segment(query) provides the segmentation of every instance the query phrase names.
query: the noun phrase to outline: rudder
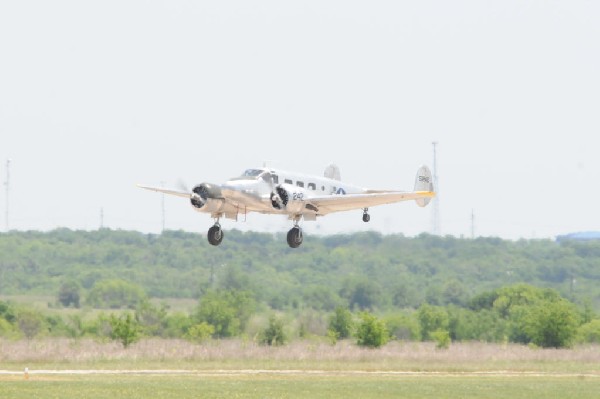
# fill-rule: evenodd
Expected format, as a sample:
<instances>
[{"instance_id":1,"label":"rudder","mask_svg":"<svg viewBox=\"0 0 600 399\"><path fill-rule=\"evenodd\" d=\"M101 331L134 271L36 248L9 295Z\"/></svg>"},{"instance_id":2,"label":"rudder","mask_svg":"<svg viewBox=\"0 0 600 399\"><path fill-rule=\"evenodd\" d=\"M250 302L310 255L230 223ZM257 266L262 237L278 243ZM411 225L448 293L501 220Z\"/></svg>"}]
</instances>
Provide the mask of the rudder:
<instances>
[{"instance_id":1,"label":"rudder","mask_svg":"<svg viewBox=\"0 0 600 399\"><path fill-rule=\"evenodd\" d=\"M434 192L433 178L430 170L425 164L418 169L415 179L414 191L429 192ZM418 206L423 207L427 205L431 201L431 197L427 197L423 198L419 198L415 200Z\"/></svg>"}]
</instances>

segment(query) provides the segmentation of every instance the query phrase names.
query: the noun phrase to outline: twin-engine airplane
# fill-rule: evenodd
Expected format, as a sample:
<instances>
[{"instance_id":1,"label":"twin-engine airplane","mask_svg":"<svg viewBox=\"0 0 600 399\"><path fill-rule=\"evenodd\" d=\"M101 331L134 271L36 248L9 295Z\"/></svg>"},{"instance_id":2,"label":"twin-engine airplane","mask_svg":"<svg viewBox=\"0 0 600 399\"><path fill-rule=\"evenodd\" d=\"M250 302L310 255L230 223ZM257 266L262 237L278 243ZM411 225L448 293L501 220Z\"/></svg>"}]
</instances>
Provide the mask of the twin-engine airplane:
<instances>
[{"instance_id":1,"label":"twin-engine airplane","mask_svg":"<svg viewBox=\"0 0 600 399\"><path fill-rule=\"evenodd\" d=\"M195 210L206 213L210 213L216 222L208 231L207 237L210 244L217 246L222 242L224 235L219 222L221 217L237 220L240 214L245 215L250 212L286 215L294 223L287 235L287 242L291 248L297 248L302 244L303 236L299 223L301 219L314 222L318 216L323 216L335 212L362 209L363 213L362 218L365 223L371 219L367 209L373 206L410 200L414 200L421 207L426 206L435 195L431 173L427 166L420 167L415 178L414 191L377 190L367 189L341 182L339 167L332 164L325 169L324 177L306 175L267 168L247 169L241 177L234 178L221 185L203 183L195 186L192 191L137 185L142 188L189 199Z\"/></svg>"}]
</instances>

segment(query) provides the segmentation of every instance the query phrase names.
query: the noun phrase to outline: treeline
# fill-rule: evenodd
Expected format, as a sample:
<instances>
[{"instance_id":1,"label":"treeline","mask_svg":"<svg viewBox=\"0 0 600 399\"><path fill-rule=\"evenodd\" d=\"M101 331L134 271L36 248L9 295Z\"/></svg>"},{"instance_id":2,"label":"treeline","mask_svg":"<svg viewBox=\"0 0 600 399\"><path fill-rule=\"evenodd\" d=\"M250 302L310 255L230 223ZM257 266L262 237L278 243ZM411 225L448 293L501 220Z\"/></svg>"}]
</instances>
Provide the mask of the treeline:
<instances>
[{"instance_id":1,"label":"treeline","mask_svg":"<svg viewBox=\"0 0 600 399\"><path fill-rule=\"evenodd\" d=\"M0 295L62 295L60 302L70 305L112 308L125 306L133 308L146 298L200 298L210 290L248 290L257 302L275 310L308 309L329 312L340 306L355 310L383 312L404 308L418 309L423 304L468 308L471 298L481 293L521 282L540 287L553 289L580 306L586 303L598 311L600 306L600 242L555 242L548 240L509 241L496 238L463 239L425 235L410 239L399 234L386 236L371 232L321 237L314 235L306 237L305 245L296 250L289 250L282 235L228 231L228 237L219 248L211 247L202 235L177 231L168 231L160 235L104 229L96 231L75 231L60 229L49 232L13 232L0 234Z\"/></svg>"},{"instance_id":2,"label":"treeline","mask_svg":"<svg viewBox=\"0 0 600 399\"><path fill-rule=\"evenodd\" d=\"M86 317L81 313L67 315L47 314L29 307L0 301L0 336L11 339L57 336L76 338L87 337L118 340L126 347L143 337L183 338L195 342L203 342L207 340L242 337L268 345L282 345L294 339L311 337L328 340L334 345L338 339L355 339L359 346L380 347L390 340L436 341L438 348L446 348L454 341L475 341L501 343L511 342L546 347L569 347L578 343L600 343L600 319L589 306L578 306L552 289L545 289L519 284L481 293L470 299L465 307L453 305L441 306L423 304L416 309L402 309L378 314L366 311L352 311L348 308L338 307L330 312L319 312L309 309L284 312L276 312L257 302L253 292L245 290L208 290L191 312L170 312L165 305L155 305L144 299L131 311L101 312L92 317Z\"/></svg>"},{"instance_id":3,"label":"treeline","mask_svg":"<svg viewBox=\"0 0 600 399\"><path fill-rule=\"evenodd\" d=\"M289 250L283 236L233 231L219 248L211 247L201 235L172 230L159 235L103 229L91 232L62 229L49 232L13 232L0 234L0 296L21 295L50 295L52 307L82 308L70 311L42 310L5 301L0 303L0 336L14 338L47 336L90 337L119 340L126 346L143 336L188 339L192 341L241 337L269 344L281 344L298 337L320 337L334 342L339 339L355 339L359 345L379 346L391 339L435 341L441 348L453 341L513 342L548 347L565 347L580 342L600 342L600 321L595 313L600 303L600 242L555 242L547 240L508 241L495 238L462 239L424 235L412 239L399 235L384 236L373 232L321 237L311 235L300 249ZM199 301L193 310L183 312L172 311L165 305L156 305L160 298L193 298Z\"/></svg>"}]
</instances>

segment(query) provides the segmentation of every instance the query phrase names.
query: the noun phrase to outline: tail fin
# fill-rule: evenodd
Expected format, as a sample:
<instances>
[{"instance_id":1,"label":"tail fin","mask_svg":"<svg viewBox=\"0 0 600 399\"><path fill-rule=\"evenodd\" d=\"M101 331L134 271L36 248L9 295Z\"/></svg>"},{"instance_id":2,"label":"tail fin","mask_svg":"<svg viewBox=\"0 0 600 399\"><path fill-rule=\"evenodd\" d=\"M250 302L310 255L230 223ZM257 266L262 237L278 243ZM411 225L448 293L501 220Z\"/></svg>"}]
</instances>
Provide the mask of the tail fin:
<instances>
[{"instance_id":1,"label":"tail fin","mask_svg":"<svg viewBox=\"0 0 600 399\"><path fill-rule=\"evenodd\" d=\"M336 180L341 181L341 176L339 167L335 164L331 163L331 164L327 166L324 172L324 177Z\"/></svg>"},{"instance_id":2,"label":"tail fin","mask_svg":"<svg viewBox=\"0 0 600 399\"><path fill-rule=\"evenodd\" d=\"M433 178L430 170L427 166L423 165L418 169L415 180L414 191L419 192L434 192ZM427 205L431 201L431 197L426 197L422 198L419 198L415 200L418 206L423 207Z\"/></svg>"}]
</instances>

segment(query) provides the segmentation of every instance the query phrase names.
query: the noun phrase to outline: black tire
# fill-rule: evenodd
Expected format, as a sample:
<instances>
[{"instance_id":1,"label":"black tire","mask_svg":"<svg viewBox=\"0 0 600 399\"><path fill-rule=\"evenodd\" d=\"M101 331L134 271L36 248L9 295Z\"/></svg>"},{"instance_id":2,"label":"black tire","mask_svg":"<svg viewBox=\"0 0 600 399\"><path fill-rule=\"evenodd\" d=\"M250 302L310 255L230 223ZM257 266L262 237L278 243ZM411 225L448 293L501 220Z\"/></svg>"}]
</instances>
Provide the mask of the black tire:
<instances>
[{"instance_id":1,"label":"black tire","mask_svg":"<svg viewBox=\"0 0 600 399\"><path fill-rule=\"evenodd\" d=\"M224 234L220 226L213 225L208 231L207 238L209 243L214 246L218 246L222 241L224 236Z\"/></svg>"},{"instance_id":2,"label":"black tire","mask_svg":"<svg viewBox=\"0 0 600 399\"><path fill-rule=\"evenodd\" d=\"M363 222L367 223L368 222L370 221L370 215L368 213L364 213L363 216Z\"/></svg>"},{"instance_id":3,"label":"black tire","mask_svg":"<svg viewBox=\"0 0 600 399\"><path fill-rule=\"evenodd\" d=\"M301 229L297 227L293 227L295 228L290 229L287 235L287 240L288 244L291 248L295 248L299 247L302 243L303 241L303 237Z\"/></svg>"}]
</instances>

